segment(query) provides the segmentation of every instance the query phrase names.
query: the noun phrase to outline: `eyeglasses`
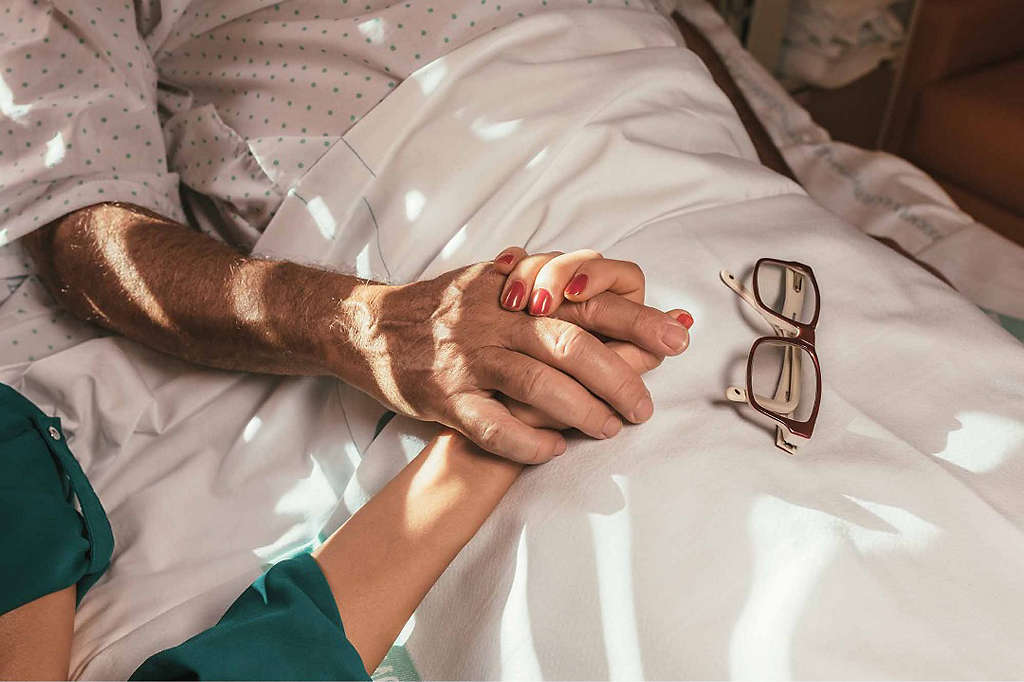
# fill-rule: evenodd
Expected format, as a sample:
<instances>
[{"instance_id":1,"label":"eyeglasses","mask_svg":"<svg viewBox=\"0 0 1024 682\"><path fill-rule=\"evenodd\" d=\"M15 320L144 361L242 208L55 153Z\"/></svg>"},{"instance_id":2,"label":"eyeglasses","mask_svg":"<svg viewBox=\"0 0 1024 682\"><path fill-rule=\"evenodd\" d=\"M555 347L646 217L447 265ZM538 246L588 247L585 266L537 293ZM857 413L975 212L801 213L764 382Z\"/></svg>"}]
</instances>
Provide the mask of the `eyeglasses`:
<instances>
[{"instance_id":1,"label":"eyeglasses","mask_svg":"<svg viewBox=\"0 0 1024 682\"><path fill-rule=\"evenodd\" d=\"M801 263L767 258L757 260L753 273L753 294L727 270L720 271L722 281L765 319L775 332L776 336L765 336L755 340L748 354L746 373L746 387L729 386L725 395L731 402L743 402L776 422L776 446L790 454L796 454L798 446L786 437L786 433L806 439L811 437L819 409L821 390L820 364L813 344L820 306L818 286L811 267Z\"/></svg>"}]
</instances>

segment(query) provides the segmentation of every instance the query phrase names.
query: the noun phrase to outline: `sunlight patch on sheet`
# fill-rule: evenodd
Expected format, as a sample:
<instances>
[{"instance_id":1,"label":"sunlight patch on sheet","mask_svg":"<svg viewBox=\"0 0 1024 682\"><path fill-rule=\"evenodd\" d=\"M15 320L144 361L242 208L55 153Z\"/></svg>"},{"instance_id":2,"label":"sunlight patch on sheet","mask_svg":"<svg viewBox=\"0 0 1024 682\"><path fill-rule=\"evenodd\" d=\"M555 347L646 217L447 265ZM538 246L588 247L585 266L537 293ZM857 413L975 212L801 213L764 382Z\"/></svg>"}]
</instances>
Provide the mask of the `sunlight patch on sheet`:
<instances>
[{"instance_id":1,"label":"sunlight patch on sheet","mask_svg":"<svg viewBox=\"0 0 1024 682\"><path fill-rule=\"evenodd\" d=\"M346 456L352 466L354 472L357 469L362 460L362 456L358 448L355 443L351 441L346 441L343 446Z\"/></svg>"},{"instance_id":2,"label":"sunlight patch on sheet","mask_svg":"<svg viewBox=\"0 0 1024 682\"><path fill-rule=\"evenodd\" d=\"M21 125L27 125L29 122L21 120L28 114L32 107L31 105L19 105L15 103L13 93L4 80L3 76L0 74L0 113Z\"/></svg>"},{"instance_id":3,"label":"sunlight patch on sheet","mask_svg":"<svg viewBox=\"0 0 1024 682\"><path fill-rule=\"evenodd\" d=\"M858 549L865 553L876 552L886 552L898 549L919 551L928 546L941 532L940 528L910 512L901 508L860 499L849 495L845 495L848 499L867 510L894 528L896 532L866 528L853 524L849 525L849 536Z\"/></svg>"},{"instance_id":4,"label":"sunlight patch on sheet","mask_svg":"<svg viewBox=\"0 0 1024 682\"><path fill-rule=\"evenodd\" d=\"M530 622L529 618L527 573L528 561L528 543L526 529L520 531L516 552L516 562L512 583L501 617L499 642L500 648L501 679L522 679L539 680L544 678L537 656L535 643L533 642L531 628L521 626Z\"/></svg>"},{"instance_id":5,"label":"sunlight patch on sheet","mask_svg":"<svg viewBox=\"0 0 1024 682\"><path fill-rule=\"evenodd\" d=\"M369 492L365 491L359 482L358 476L352 476L345 488L342 496L342 500L345 507L353 513L364 505L370 498Z\"/></svg>"},{"instance_id":6,"label":"sunlight patch on sheet","mask_svg":"<svg viewBox=\"0 0 1024 682\"><path fill-rule=\"evenodd\" d=\"M627 477L613 474L612 479L622 492L625 502L622 509L612 514L588 514L593 541L597 571L599 602L608 668L609 679L645 679L634 598L633 572L632 529L630 514L630 492Z\"/></svg>"},{"instance_id":7,"label":"sunlight patch on sheet","mask_svg":"<svg viewBox=\"0 0 1024 682\"><path fill-rule=\"evenodd\" d=\"M336 222L328 206L321 196L317 196L306 203L307 210L310 214L324 238L329 240L334 238L337 228Z\"/></svg>"},{"instance_id":8,"label":"sunlight patch on sheet","mask_svg":"<svg viewBox=\"0 0 1024 682\"><path fill-rule=\"evenodd\" d=\"M437 88L448 73L448 69L443 58L439 58L416 72L411 76L419 85L423 94L428 95L432 93Z\"/></svg>"},{"instance_id":9,"label":"sunlight patch on sheet","mask_svg":"<svg viewBox=\"0 0 1024 682\"><path fill-rule=\"evenodd\" d=\"M440 257L446 260L453 257L467 240L469 225L468 223L462 226L455 235L453 235L441 250Z\"/></svg>"},{"instance_id":10,"label":"sunlight patch on sheet","mask_svg":"<svg viewBox=\"0 0 1024 682\"><path fill-rule=\"evenodd\" d=\"M521 125L522 119L516 119L505 121L492 122L483 117L477 117L470 125L472 132L480 139L486 141L491 141L503 138L508 136L515 132Z\"/></svg>"},{"instance_id":11,"label":"sunlight patch on sheet","mask_svg":"<svg viewBox=\"0 0 1024 682\"><path fill-rule=\"evenodd\" d=\"M1012 451L1024 444L1024 426L1017 420L994 414L972 411L965 411L954 415L962 427L948 434L946 448L935 456L975 473L985 473L996 469Z\"/></svg>"},{"instance_id":12,"label":"sunlight patch on sheet","mask_svg":"<svg viewBox=\"0 0 1024 682\"><path fill-rule=\"evenodd\" d=\"M293 517L299 519L273 543L252 550L263 562L275 562L289 555L302 547L316 542L320 528L338 501L331 484L316 458L310 455L312 466L309 476L299 480L277 500L273 511L280 516Z\"/></svg>"},{"instance_id":13,"label":"sunlight patch on sheet","mask_svg":"<svg viewBox=\"0 0 1024 682\"><path fill-rule=\"evenodd\" d=\"M427 445L428 441L413 433L403 433L399 434L399 441L407 463L412 461Z\"/></svg>"},{"instance_id":14,"label":"sunlight patch on sheet","mask_svg":"<svg viewBox=\"0 0 1024 682\"><path fill-rule=\"evenodd\" d=\"M384 23L380 17L362 22L358 25L358 29L363 36L374 42L379 42L383 39L384 33Z\"/></svg>"},{"instance_id":15,"label":"sunlight patch on sheet","mask_svg":"<svg viewBox=\"0 0 1024 682\"><path fill-rule=\"evenodd\" d=\"M55 136L46 143L46 148L44 160L44 164L47 168L51 168L57 165L64 159L66 148L62 132L58 131Z\"/></svg>"},{"instance_id":16,"label":"sunlight patch on sheet","mask_svg":"<svg viewBox=\"0 0 1024 682\"><path fill-rule=\"evenodd\" d=\"M242 436L244 442L248 443L252 441L262 426L262 419L258 416L253 416L249 421L244 428Z\"/></svg>"},{"instance_id":17,"label":"sunlight patch on sheet","mask_svg":"<svg viewBox=\"0 0 1024 682\"><path fill-rule=\"evenodd\" d=\"M295 485L279 499L274 508L275 513L282 514L300 514L313 509L333 506L337 499L329 480L318 462L315 458L311 458L312 468L308 477L297 481Z\"/></svg>"},{"instance_id":18,"label":"sunlight patch on sheet","mask_svg":"<svg viewBox=\"0 0 1024 682\"><path fill-rule=\"evenodd\" d=\"M405 210L407 218L410 222L417 220L421 214L426 202L426 198L423 193L414 189L407 192L405 196Z\"/></svg>"},{"instance_id":19,"label":"sunlight patch on sheet","mask_svg":"<svg viewBox=\"0 0 1024 682\"><path fill-rule=\"evenodd\" d=\"M368 241L356 256L355 267L357 276L364 279L374 279L370 258L370 250L371 246Z\"/></svg>"},{"instance_id":20,"label":"sunlight patch on sheet","mask_svg":"<svg viewBox=\"0 0 1024 682\"><path fill-rule=\"evenodd\" d=\"M792 638L800 617L825 568L829 565L840 543L834 529L835 519L822 512L791 504L775 497L762 496L753 501L749 519L749 529L753 555L753 576L749 596L737 620L730 639L729 676L735 679L792 679L791 667Z\"/></svg>"},{"instance_id":21,"label":"sunlight patch on sheet","mask_svg":"<svg viewBox=\"0 0 1024 682\"><path fill-rule=\"evenodd\" d=\"M526 165L526 169L531 169L540 163L547 155L548 151L548 147L543 147Z\"/></svg>"},{"instance_id":22,"label":"sunlight patch on sheet","mask_svg":"<svg viewBox=\"0 0 1024 682\"><path fill-rule=\"evenodd\" d=\"M415 615L413 614L403 627L393 644L393 646L404 646L411 635L415 627L416 621Z\"/></svg>"}]
</instances>

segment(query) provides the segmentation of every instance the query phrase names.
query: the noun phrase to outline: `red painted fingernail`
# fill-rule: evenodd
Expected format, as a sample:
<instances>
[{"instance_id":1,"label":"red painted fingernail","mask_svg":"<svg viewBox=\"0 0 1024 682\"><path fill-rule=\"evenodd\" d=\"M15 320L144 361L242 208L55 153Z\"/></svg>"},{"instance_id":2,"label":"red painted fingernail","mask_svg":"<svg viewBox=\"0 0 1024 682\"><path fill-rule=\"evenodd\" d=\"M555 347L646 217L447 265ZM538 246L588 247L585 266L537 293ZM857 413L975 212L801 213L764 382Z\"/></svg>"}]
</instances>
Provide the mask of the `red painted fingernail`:
<instances>
[{"instance_id":1,"label":"red painted fingernail","mask_svg":"<svg viewBox=\"0 0 1024 682\"><path fill-rule=\"evenodd\" d=\"M677 321L681 323L685 328L690 329L694 322L693 316L688 313L684 311L677 315Z\"/></svg>"},{"instance_id":2,"label":"red painted fingernail","mask_svg":"<svg viewBox=\"0 0 1024 682\"><path fill-rule=\"evenodd\" d=\"M566 295L573 296L578 296L582 294L588 282L588 276L585 274L577 274L570 282L565 291Z\"/></svg>"},{"instance_id":3,"label":"red painted fingernail","mask_svg":"<svg viewBox=\"0 0 1024 682\"><path fill-rule=\"evenodd\" d=\"M522 281L515 281L509 288L505 296L503 303L504 307L510 310L518 309L520 305L524 302L526 294L525 286Z\"/></svg>"},{"instance_id":4,"label":"red painted fingernail","mask_svg":"<svg viewBox=\"0 0 1024 682\"><path fill-rule=\"evenodd\" d=\"M506 264L510 264L514 261L514 256L511 252L503 255L496 259L495 263Z\"/></svg>"},{"instance_id":5,"label":"red painted fingernail","mask_svg":"<svg viewBox=\"0 0 1024 682\"><path fill-rule=\"evenodd\" d=\"M547 314L551 306L551 295L547 290L541 288L534 290L530 305L530 314L539 316Z\"/></svg>"}]
</instances>

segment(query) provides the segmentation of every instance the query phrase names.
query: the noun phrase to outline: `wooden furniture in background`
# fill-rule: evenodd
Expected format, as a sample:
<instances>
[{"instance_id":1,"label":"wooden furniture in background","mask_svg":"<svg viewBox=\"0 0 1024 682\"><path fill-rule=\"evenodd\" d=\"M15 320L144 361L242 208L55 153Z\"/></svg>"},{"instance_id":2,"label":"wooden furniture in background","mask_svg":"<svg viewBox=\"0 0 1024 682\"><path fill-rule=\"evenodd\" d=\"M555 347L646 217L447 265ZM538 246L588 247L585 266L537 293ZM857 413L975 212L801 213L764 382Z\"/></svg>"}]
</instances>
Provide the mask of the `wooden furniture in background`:
<instances>
[{"instance_id":1,"label":"wooden furniture in background","mask_svg":"<svg viewBox=\"0 0 1024 682\"><path fill-rule=\"evenodd\" d=\"M913 162L931 174L967 213L1017 242L1024 244L1024 53L1024 3L1020 0L919 0L920 6L882 138L882 147Z\"/></svg>"}]
</instances>

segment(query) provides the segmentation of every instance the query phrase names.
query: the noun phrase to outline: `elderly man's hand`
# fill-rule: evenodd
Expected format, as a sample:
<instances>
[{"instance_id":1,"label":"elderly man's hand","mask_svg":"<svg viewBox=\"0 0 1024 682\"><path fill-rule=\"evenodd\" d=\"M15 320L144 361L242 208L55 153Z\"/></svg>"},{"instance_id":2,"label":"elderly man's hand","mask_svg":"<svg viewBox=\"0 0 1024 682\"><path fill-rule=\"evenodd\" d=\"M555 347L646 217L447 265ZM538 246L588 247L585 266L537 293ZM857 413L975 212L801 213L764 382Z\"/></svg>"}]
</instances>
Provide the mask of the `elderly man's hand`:
<instances>
[{"instance_id":1,"label":"elderly man's hand","mask_svg":"<svg viewBox=\"0 0 1024 682\"><path fill-rule=\"evenodd\" d=\"M76 314L155 349L200 364L242 371L298 375L333 375L361 389L404 414L449 425L491 452L525 462L543 462L564 450L565 440L556 432L538 428L513 415L498 398L522 403L551 419L528 419L533 425L568 424L596 437L614 435L621 427L620 415L633 423L649 419L654 406L637 370L594 335L631 344L658 357L680 354L689 342L685 328L674 318L609 290L582 300L570 291L553 316L533 316L501 309L498 301L506 275L492 264L473 265L427 281L393 287L291 262L250 258L194 230L133 205L108 203L77 210L24 238L41 278L60 303ZM529 278L546 287L561 279L542 268ZM569 259L562 258L547 269L557 274Z\"/></svg>"},{"instance_id":2,"label":"elderly man's hand","mask_svg":"<svg viewBox=\"0 0 1024 682\"><path fill-rule=\"evenodd\" d=\"M684 327L669 315L607 292L582 303L563 303L557 317L533 317L503 310L497 303L506 277L489 264L476 264L426 281L395 287L368 284L364 293L344 299L323 346L329 360L347 379L397 411L419 419L436 421L456 429L488 451L523 462L540 463L565 451L565 441L558 432L531 427L516 417L494 396L498 393L548 414L553 421L576 428L596 438L609 438L620 430L623 418L637 424L648 419L654 410L651 398L637 370L590 332L625 341L658 356L680 354L688 343ZM364 371L353 377L353 360L362 364Z\"/></svg>"}]
</instances>

